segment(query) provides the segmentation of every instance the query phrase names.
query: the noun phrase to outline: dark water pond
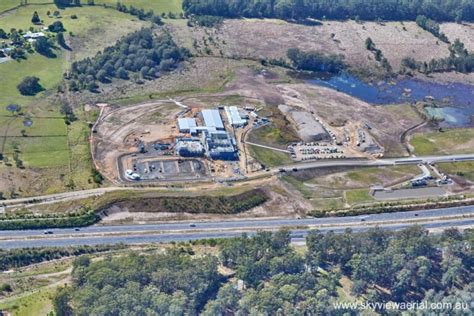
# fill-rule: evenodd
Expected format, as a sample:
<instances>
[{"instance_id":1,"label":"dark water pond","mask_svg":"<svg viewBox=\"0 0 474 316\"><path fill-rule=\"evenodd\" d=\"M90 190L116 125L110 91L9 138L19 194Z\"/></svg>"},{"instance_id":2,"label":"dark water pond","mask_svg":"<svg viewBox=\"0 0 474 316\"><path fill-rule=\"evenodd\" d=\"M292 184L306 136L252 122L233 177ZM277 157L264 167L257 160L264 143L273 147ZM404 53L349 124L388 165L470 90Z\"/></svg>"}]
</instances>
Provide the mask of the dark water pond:
<instances>
[{"instance_id":1,"label":"dark water pond","mask_svg":"<svg viewBox=\"0 0 474 316\"><path fill-rule=\"evenodd\" d=\"M23 122L23 125L26 127L31 127L33 123L33 121L29 119L25 119Z\"/></svg>"},{"instance_id":2,"label":"dark water pond","mask_svg":"<svg viewBox=\"0 0 474 316\"><path fill-rule=\"evenodd\" d=\"M423 100L434 101L443 108L432 108L427 111L430 115L436 115L436 117L444 119L443 125L450 126L466 126L472 123L471 116L474 115L474 86L461 83L456 83L444 84L409 78L391 81L384 81L371 83L367 83L362 81L356 77L346 73L336 75L318 74L309 79L305 77L305 81L309 83L334 89L360 99L369 103L381 105L423 101Z\"/></svg>"}]
</instances>

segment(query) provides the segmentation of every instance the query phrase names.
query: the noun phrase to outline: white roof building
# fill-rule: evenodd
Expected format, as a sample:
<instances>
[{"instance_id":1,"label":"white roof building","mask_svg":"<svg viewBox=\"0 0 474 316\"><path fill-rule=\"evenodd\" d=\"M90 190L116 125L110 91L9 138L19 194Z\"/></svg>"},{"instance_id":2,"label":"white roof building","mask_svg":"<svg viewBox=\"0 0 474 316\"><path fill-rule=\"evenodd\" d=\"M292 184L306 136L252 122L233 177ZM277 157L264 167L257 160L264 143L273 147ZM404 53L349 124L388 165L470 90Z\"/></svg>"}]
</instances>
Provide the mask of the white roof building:
<instances>
[{"instance_id":1,"label":"white roof building","mask_svg":"<svg viewBox=\"0 0 474 316\"><path fill-rule=\"evenodd\" d=\"M40 38L45 37L45 34L42 32L34 32L28 31L27 33L22 36L26 39L36 39Z\"/></svg>"},{"instance_id":2,"label":"white roof building","mask_svg":"<svg viewBox=\"0 0 474 316\"><path fill-rule=\"evenodd\" d=\"M243 119L237 107L235 106L226 106L225 109L226 115L230 124L235 127L241 127L246 125L247 124L247 120Z\"/></svg>"},{"instance_id":3,"label":"white roof building","mask_svg":"<svg viewBox=\"0 0 474 316\"><path fill-rule=\"evenodd\" d=\"M196 133L196 126L197 128L196 120L193 118L178 118L178 122L179 130L181 133Z\"/></svg>"},{"instance_id":4,"label":"white roof building","mask_svg":"<svg viewBox=\"0 0 474 316\"><path fill-rule=\"evenodd\" d=\"M202 110L202 113L204 121L204 125L207 127L213 127L219 130L223 130L224 129L224 125L222 121L222 119L218 110L210 109L205 109L207 110Z\"/></svg>"}]
</instances>

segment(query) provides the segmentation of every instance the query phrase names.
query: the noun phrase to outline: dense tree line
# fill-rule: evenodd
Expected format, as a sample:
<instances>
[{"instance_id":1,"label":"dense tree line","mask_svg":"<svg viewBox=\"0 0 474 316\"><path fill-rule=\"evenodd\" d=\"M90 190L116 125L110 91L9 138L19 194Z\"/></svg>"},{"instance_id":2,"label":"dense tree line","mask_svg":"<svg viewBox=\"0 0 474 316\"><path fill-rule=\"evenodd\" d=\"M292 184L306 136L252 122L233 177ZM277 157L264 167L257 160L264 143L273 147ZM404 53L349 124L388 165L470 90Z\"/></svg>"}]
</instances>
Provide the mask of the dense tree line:
<instances>
[{"instance_id":1,"label":"dense tree line","mask_svg":"<svg viewBox=\"0 0 474 316\"><path fill-rule=\"evenodd\" d=\"M111 258L92 263L86 259L75 263L73 271L73 286L68 292L61 292L56 296L54 304L59 315L66 315L60 312L73 309L73 315L195 315L218 289L223 277L217 271L218 261L214 256L205 256L197 258L191 258L188 254L176 251L167 254L145 255L131 254L127 256Z\"/></svg>"},{"instance_id":2,"label":"dense tree line","mask_svg":"<svg viewBox=\"0 0 474 316\"><path fill-rule=\"evenodd\" d=\"M144 79L153 79L159 77L161 72L169 71L175 68L179 62L183 61L189 54L188 50L178 47L172 39L170 35L166 33L159 36L156 36L151 29L143 29L126 36L113 46L106 48L103 52L99 52L95 57L85 59L81 61L73 63L69 76L70 82L70 89L74 91L86 89L94 91L98 88L97 81L107 83L116 77L125 80L130 80L130 72Z\"/></svg>"},{"instance_id":3,"label":"dense tree line","mask_svg":"<svg viewBox=\"0 0 474 316\"><path fill-rule=\"evenodd\" d=\"M407 57L402 60L402 67L406 70L415 70L427 74L435 72L439 72L456 71L464 73L469 73L474 72L474 53L468 51L460 40L456 39L449 47L450 55L449 57L437 59L433 59L428 62L420 62L411 57Z\"/></svg>"},{"instance_id":4,"label":"dense tree line","mask_svg":"<svg viewBox=\"0 0 474 316\"><path fill-rule=\"evenodd\" d=\"M343 56L337 55L330 55L328 56L318 52L314 51L304 52L297 48L292 48L287 51L287 56L291 61L293 65L297 70L312 71L320 71L334 73L338 73L346 67L343 61Z\"/></svg>"},{"instance_id":5,"label":"dense tree line","mask_svg":"<svg viewBox=\"0 0 474 316\"><path fill-rule=\"evenodd\" d=\"M207 15L221 16L231 18L245 17L262 18L303 19L307 18L328 19L337 19L358 18L364 20L415 20L417 16L424 15L434 20L441 21L474 21L474 3L469 0L445 0L441 1L427 0L391 0L377 1L355 0L330 1L324 0L204 0L183 0L183 8L186 14Z\"/></svg>"},{"instance_id":6,"label":"dense tree line","mask_svg":"<svg viewBox=\"0 0 474 316\"><path fill-rule=\"evenodd\" d=\"M446 35L440 31L440 24L435 21L426 17L427 16L421 15L417 17L416 22L418 26L431 33L435 36L437 37L444 42L449 43L449 41Z\"/></svg>"},{"instance_id":7,"label":"dense tree line","mask_svg":"<svg viewBox=\"0 0 474 316\"><path fill-rule=\"evenodd\" d=\"M6 250L4 249L0 249L0 271L5 271L22 267L46 261L72 256L81 256L79 255L122 249L126 247L123 245L99 245L95 246L82 246L63 248L59 248L55 247L51 248L27 248Z\"/></svg>"},{"instance_id":8,"label":"dense tree line","mask_svg":"<svg viewBox=\"0 0 474 316\"><path fill-rule=\"evenodd\" d=\"M307 250L303 255L291 246L289 232L284 230L275 233L261 232L252 237L244 235L238 238L218 241L219 256L193 256L192 248L173 248L165 254L142 255L135 253L125 256L93 262L84 258L73 266L73 286L58 293L55 300L57 309L66 310L75 315L185 314L222 315L352 315L350 310L336 310L333 304L339 300L338 292L342 275L350 280L352 298L369 302L448 302L463 307L457 310L436 310L437 313L467 315L473 312L474 286L473 272L474 262L474 230L467 230L462 233L455 229L446 230L440 235L430 235L422 227L414 226L399 232L386 231L376 228L363 233L354 233L348 230L342 234L311 232L307 238ZM229 277L225 277L218 272L218 264L223 265Z\"/></svg>"},{"instance_id":9,"label":"dense tree line","mask_svg":"<svg viewBox=\"0 0 474 316\"><path fill-rule=\"evenodd\" d=\"M128 7L125 5L117 1L116 8L119 12L128 13L134 16L136 16L141 20L147 20L152 22L157 25L162 25L163 23L160 16L154 14L153 10L145 11L144 9L140 8L136 8L133 6Z\"/></svg>"},{"instance_id":10,"label":"dense tree line","mask_svg":"<svg viewBox=\"0 0 474 316\"><path fill-rule=\"evenodd\" d=\"M37 229L60 228L64 228L83 227L92 225L98 222L101 218L93 211L87 211L89 212L74 214L66 214L62 216L55 214L48 216L38 216L15 218L6 218L0 219L0 230L18 230Z\"/></svg>"}]
</instances>

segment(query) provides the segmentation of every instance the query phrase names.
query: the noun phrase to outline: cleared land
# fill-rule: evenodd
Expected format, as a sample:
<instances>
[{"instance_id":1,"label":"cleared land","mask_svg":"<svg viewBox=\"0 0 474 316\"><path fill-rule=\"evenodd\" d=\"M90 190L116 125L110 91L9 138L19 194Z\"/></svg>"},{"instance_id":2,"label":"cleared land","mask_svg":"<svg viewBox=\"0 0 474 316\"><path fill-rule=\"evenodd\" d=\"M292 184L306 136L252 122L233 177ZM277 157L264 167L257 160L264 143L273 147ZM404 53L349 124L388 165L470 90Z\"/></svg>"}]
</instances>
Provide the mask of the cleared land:
<instances>
[{"instance_id":1,"label":"cleared land","mask_svg":"<svg viewBox=\"0 0 474 316\"><path fill-rule=\"evenodd\" d=\"M219 29L191 28L186 27L184 23L173 23L172 30L181 43L198 52L209 50L215 55L261 58L285 58L287 49L297 47L303 50L315 50L329 54L341 54L350 65L361 69L374 68L377 64L372 53L367 50L364 43L367 38L371 37L375 44L383 53L396 72L399 70L401 60L408 55L420 61L428 61L433 58L449 57L448 45L440 41L431 34L417 26L415 22L388 22L384 23L370 22L358 23L354 21L341 22L337 21L323 21L320 25L308 26L289 23L279 20L271 20L243 19L241 20L226 20ZM458 33L466 34L466 41L472 33L472 24L457 25L455 30L453 24L448 24L445 29L449 30L453 28L453 32L447 32L448 37L452 40L456 38Z\"/></svg>"},{"instance_id":2,"label":"cleared land","mask_svg":"<svg viewBox=\"0 0 474 316\"><path fill-rule=\"evenodd\" d=\"M453 129L440 132L418 133L411 136L411 144L414 148L416 154L421 155L448 154L455 154L472 153L474 146L474 129Z\"/></svg>"},{"instance_id":3,"label":"cleared land","mask_svg":"<svg viewBox=\"0 0 474 316\"><path fill-rule=\"evenodd\" d=\"M353 168L349 169L345 168L331 168L308 170L304 172L297 172L283 177L283 180L289 184L301 194L301 196L309 202L314 210L328 210L341 208L349 206L353 206L364 203L369 203L374 201L373 197L369 194L369 188L373 185L378 184L386 187L390 187L405 182L421 172L416 166L394 166L396 167L361 168L357 169Z\"/></svg>"},{"instance_id":4,"label":"cleared land","mask_svg":"<svg viewBox=\"0 0 474 316\"><path fill-rule=\"evenodd\" d=\"M424 121L410 105L374 106L345 94L331 89L312 85L302 84L287 84L278 86L285 99L285 104L292 106L299 107L313 112L324 121L333 127L341 129L352 124L364 125L366 121L371 127L370 133L385 150L385 156L403 156L407 154L401 143L401 135L410 128Z\"/></svg>"}]
</instances>

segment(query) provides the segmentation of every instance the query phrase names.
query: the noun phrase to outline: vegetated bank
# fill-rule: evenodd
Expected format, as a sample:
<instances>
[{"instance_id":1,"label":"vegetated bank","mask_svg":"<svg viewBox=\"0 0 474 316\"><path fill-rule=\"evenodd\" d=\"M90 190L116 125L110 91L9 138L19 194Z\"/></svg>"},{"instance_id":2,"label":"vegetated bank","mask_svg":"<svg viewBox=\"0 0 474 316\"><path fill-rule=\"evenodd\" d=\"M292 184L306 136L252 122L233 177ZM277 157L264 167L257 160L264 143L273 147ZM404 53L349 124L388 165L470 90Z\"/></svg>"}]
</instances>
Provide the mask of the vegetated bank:
<instances>
[{"instance_id":1,"label":"vegetated bank","mask_svg":"<svg viewBox=\"0 0 474 316\"><path fill-rule=\"evenodd\" d=\"M333 210L314 210L308 213L312 216L320 218L325 217L342 217L363 215L387 213L415 211L420 210L427 210L441 208L460 207L474 205L474 199L467 199L462 195L460 196L454 196L439 198L438 200L434 199L425 199L402 201L389 201L377 203L369 203L347 209Z\"/></svg>"},{"instance_id":2,"label":"vegetated bank","mask_svg":"<svg viewBox=\"0 0 474 316\"><path fill-rule=\"evenodd\" d=\"M20 210L21 211L8 212L0 217L0 230L19 230L34 229L67 228L83 227L90 226L99 222L103 216L107 216L107 210L111 207L127 208L130 212L168 212L179 213L186 212L196 214L200 213L207 214L236 214L247 211L263 204L269 200L268 194L262 189L253 189L236 195L206 196L183 197L173 196L147 197L132 195L126 198L111 198L112 201L103 202L99 202L93 207L88 206L76 211L68 213L57 213L38 215L28 212Z\"/></svg>"},{"instance_id":3,"label":"vegetated bank","mask_svg":"<svg viewBox=\"0 0 474 316\"><path fill-rule=\"evenodd\" d=\"M354 233L350 229L340 234L311 231L306 239L307 250L303 253L292 247L289 232L284 230L275 233L261 232L250 238L245 234L238 238L217 241L218 248L197 255L192 247L182 245L160 253L146 254L135 252L105 260L92 261L86 257L80 257L75 261L72 276L72 285L59 290L53 299L55 310L77 315L140 314L221 315L248 315L252 314L273 315L351 315L355 312L348 307L337 306L340 302L389 303L443 303L436 312L442 314L452 314L456 311L467 315L474 311L470 303L474 298L472 265L474 253L469 250L474 240L474 230L459 231L451 228L438 235L432 235L417 225L398 232L393 232L374 228L362 233ZM381 308L375 311L384 314L385 310Z\"/></svg>"},{"instance_id":4,"label":"vegetated bank","mask_svg":"<svg viewBox=\"0 0 474 316\"><path fill-rule=\"evenodd\" d=\"M29 248L5 250L0 249L0 271L5 271L22 267L47 261L59 259L66 257L77 256L102 252L106 252L116 250L125 249L127 246L120 244L114 245L79 246L65 248L63 247L41 248Z\"/></svg>"},{"instance_id":5,"label":"vegetated bank","mask_svg":"<svg viewBox=\"0 0 474 316\"><path fill-rule=\"evenodd\" d=\"M236 195L222 196L202 196L188 197L166 196L150 198L136 198L132 197L121 201L115 201L102 208L106 214L108 208L112 207L117 208L126 208L132 212L163 212L182 213L184 212L196 214L237 214L261 205L265 203L269 198L266 192L262 189L253 189Z\"/></svg>"}]
</instances>

